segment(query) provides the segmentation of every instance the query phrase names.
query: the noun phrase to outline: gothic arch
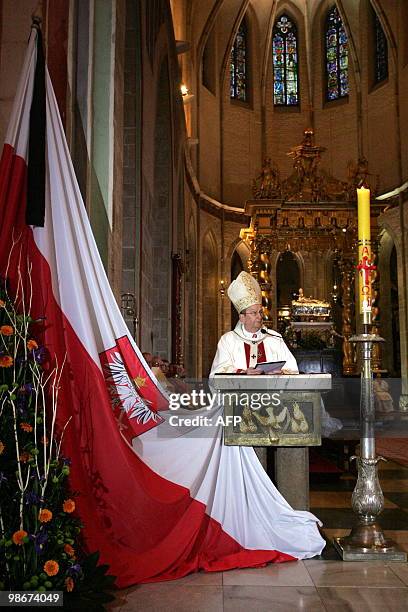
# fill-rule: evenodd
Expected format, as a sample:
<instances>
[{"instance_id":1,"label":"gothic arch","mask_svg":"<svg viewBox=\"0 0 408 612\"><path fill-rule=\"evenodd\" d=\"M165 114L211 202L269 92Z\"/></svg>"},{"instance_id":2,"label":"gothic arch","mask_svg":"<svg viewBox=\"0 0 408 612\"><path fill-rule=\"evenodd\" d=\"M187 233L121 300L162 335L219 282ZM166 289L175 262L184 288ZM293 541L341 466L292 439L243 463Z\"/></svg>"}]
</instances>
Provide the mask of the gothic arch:
<instances>
[{"instance_id":1,"label":"gothic arch","mask_svg":"<svg viewBox=\"0 0 408 612\"><path fill-rule=\"evenodd\" d=\"M296 26L297 30L298 53L306 39L305 34L305 17L296 5L288 0L279 5L279 10L277 10L277 2L272 5L270 17L264 55L262 62L261 79L261 102L262 106L267 105L266 95L268 75L271 66L273 30L276 22L282 14L286 14L292 19ZM300 84L304 79L299 80L299 101L301 97ZM271 78L273 79L273 69ZM299 67L300 69L300 60Z\"/></svg>"},{"instance_id":2,"label":"gothic arch","mask_svg":"<svg viewBox=\"0 0 408 612\"><path fill-rule=\"evenodd\" d=\"M250 251L248 246L241 238L237 238L230 246L227 253L227 260L230 264L235 251L237 251L243 263L244 270L248 271L248 262L250 255Z\"/></svg>"},{"instance_id":3,"label":"gothic arch","mask_svg":"<svg viewBox=\"0 0 408 612\"><path fill-rule=\"evenodd\" d=\"M318 8L313 19L312 30L320 39L322 42L325 29L325 21L329 9L335 4L337 7L347 34L349 45L349 57L351 61L349 65L352 71L357 93L361 96L361 70L356 45L354 38L354 34L351 28L347 17L347 13L344 8L342 0L324 0ZM320 45L322 55L323 52L323 45ZM323 66L323 62L319 62L319 64Z\"/></svg>"},{"instance_id":4,"label":"gothic arch","mask_svg":"<svg viewBox=\"0 0 408 612\"><path fill-rule=\"evenodd\" d=\"M259 39L259 26L255 12L249 1L250 0L245 0L242 4L234 23L224 54L221 66L219 79L220 83L220 93L222 99L223 95L225 81L229 76L229 69L230 53L233 45L240 25L243 19L245 18L248 26L248 40L250 73L253 72L251 68L256 60L256 55L257 51L255 41ZM250 82L250 89L254 88L255 84ZM252 97L250 92L250 98Z\"/></svg>"},{"instance_id":5,"label":"gothic arch","mask_svg":"<svg viewBox=\"0 0 408 612\"><path fill-rule=\"evenodd\" d=\"M391 54L389 54L389 60L391 55L393 63L394 70L397 71L398 70L397 61L397 43L395 38L394 33L391 27L388 19L383 9L379 0L368 0L371 4L374 10L378 17L388 42L389 50L391 50Z\"/></svg>"},{"instance_id":6,"label":"gothic arch","mask_svg":"<svg viewBox=\"0 0 408 612\"><path fill-rule=\"evenodd\" d=\"M301 286L302 278L301 268L299 264L299 258L295 252L289 251L284 251L283 253L279 253L276 259L275 270L275 276L276 306L290 305L291 300L293 299L292 294L298 290ZM280 268L286 264L286 277L288 281L292 281L292 285L290 282L285 287L283 292L282 287L278 285L280 273ZM289 258L289 253L293 257Z\"/></svg>"}]
</instances>

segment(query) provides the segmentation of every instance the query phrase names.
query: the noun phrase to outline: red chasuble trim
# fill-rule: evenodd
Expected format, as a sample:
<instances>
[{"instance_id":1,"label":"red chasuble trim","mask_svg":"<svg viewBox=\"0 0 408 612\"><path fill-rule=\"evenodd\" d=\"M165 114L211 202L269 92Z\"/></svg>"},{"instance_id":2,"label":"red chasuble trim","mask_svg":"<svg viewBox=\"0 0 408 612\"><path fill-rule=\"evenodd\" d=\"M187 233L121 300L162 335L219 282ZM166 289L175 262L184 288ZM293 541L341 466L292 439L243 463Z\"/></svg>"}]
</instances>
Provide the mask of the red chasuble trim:
<instances>
[{"instance_id":1,"label":"red chasuble trim","mask_svg":"<svg viewBox=\"0 0 408 612\"><path fill-rule=\"evenodd\" d=\"M259 363L267 361L266 357L265 346L264 348L264 343L262 340L257 346L257 363ZM248 369L249 366L251 353L256 347L255 345L251 345L245 342L244 344L246 359L246 363ZM239 373L242 370L238 370Z\"/></svg>"}]
</instances>

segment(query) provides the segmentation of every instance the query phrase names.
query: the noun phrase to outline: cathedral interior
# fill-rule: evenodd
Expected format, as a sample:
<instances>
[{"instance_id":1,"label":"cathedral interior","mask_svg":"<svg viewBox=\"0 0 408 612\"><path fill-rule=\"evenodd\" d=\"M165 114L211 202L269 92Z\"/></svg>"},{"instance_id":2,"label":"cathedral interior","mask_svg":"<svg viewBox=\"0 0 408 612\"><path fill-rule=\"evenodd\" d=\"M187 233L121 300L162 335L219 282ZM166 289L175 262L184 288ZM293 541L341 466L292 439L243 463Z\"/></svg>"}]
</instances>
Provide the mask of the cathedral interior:
<instances>
[{"instance_id":1,"label":"cathedral interior","mask_svg":"<svg viewBox=\"0 0 408 612\"><path fill-rule=\"evenodd\" d=\"M188 378L207 378L220 336L236 324L237 317L225 290L243 269L254 275L261 285L266 326L283 334L305 372L324 361L333 376L358 379L362 363L351 337L362 330L357 305L357 187L370 187L373 258L373 330L386 341L373 351L372 366L379 378L399 381L393 403L394 452L380 472L385 498L382 525L404 550L408 550L408 109L408 2L404 0L41 0L0 0L0 137L4 139L34 11L41 15L46 57L80 188L104 266L126 321L140 349L184 367ZM331 570L335 552L329 559L306 562L297 571L275 568L235 571L182 581L170 593L152 584L127 590L114 608L158 610L165 603L169 610L241 610L252 604L257 610L323 609L407 610L408 578L407 564L363 563ZM310 509L323 520L328 538L347 533L352 524L351 495L356 477L348 457L357 449L343 431L336 443L326 444L324 456L310 452ZM300 316L304 304L316 315Z\"/></svg>"}]
</instances>

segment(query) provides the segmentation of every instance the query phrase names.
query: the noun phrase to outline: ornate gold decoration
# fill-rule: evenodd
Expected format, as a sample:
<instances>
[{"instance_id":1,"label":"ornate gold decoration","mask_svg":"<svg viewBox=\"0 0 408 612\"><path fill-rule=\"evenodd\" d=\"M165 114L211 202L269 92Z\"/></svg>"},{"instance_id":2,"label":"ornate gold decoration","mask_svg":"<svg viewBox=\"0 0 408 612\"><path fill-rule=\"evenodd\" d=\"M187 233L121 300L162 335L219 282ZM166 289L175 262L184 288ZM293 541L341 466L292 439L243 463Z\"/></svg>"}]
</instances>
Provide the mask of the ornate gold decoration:
<instances>
[{"instance_id":1,"label":"ornate gold decoration","mask_svg":"<svg viewBox=\"0 0 408 612\"><path fill-rule=\"evenodd\" d=\"M369 175L367 160L363 157L356 162L348 162L348 181L343 181L335 178L320 167L321 157L327 148L319 146L314 143L314 132L312 128L304 129L304 137L302 143L291 148L287 155L293 159L293 172L287 179L281 180L280 172L276 163L271 161L270 157L265 158L262 169L252 184L252 191L254 199L282 199L288 202L355 202L355 189L363 182L366 183ZM375 196L378 186L378 177L374 191Z\"/></svg>"},{"instance_id":2,"label":"ornate gold decoration","mask_svg":"<svg viewBox=\"0 0 408 612\"><path fill-rule=\"evenodd\" d=\"M379 280L378 257L378 243L374 245L372 253L373 262L375 265L374 269L371 273L372 291L372 306L371 310L372 322L371 334L380 336L380 319L379 296L380 284ZM381 343L375 342L373 345L371 355L372 370L375 372L381 370L382 366Z\"/></svg>"},{"instance_id":3,"label":"ornate gold decoration","mask_svg":"<svg viewBox=\"0 0 408 612\"><path fill-rule=\"evenodd\" d=\"M302 321L325 320L329 320L331 315L331 305L327 302L310 297L308 298L304 297L303 289L299 288L298 298L296 300L292 300L292 312L294 319Z\"/></svg>"},{"instance_id":4,"label":"ornate gold decoration","mask_svg":"<svg viewBox=\"0 0 408 612\"><path fill-rule=\"evenodd\" d=\"M270 309L273 280L269 260L271 253L288 251L295 252L317 253L325 257L329 255L338 260L342 273L343 304L342 323L344 373L353 374L356 370L354 349L348 338L354 333L354 320L352 311L353 287L355 269L352 262L356 261L357 227L356 189L363 182L367 184L370 175L367 161L364 157L348 164L347 181L338 180L320 167L321 158L326 149L314 143L313 129L306 129L301 144L291 148L287 155L293 160L293 170L289 177L283 179L277 165L267 156L261 171L251 185L254 199L246 201L245 212L251 219L250 227L241 229L240 236L250 247L249 271L261 283L264 305L267 309L267 318L271 320ZM386 206L382 203L374 200L371 206L372 229L373 242L378 232L376 218ZM374 196L378 188L378 176L370 187ZM374 351L374 363L380 363Z\"/></svg>"},{"instance_id":5,"label":"ornate gold decoration","mask_svg":"<svg viewBox=\"0 0 408 612\"><path fill-rule=\"evenodd\" d=\"M342 261L340 265L342 284L341 282L343 307L342 316L343 355L343 374L348 375L355 374L356 369L355 358L355 351L354 346L349 339L354 334L353 319L352 285L354 278L354 269L353 262L349 259Z\"/></svg>"},{"instance_id":6,"label":"ornate gold decoration","mask_svg":"<svg viewBox=\"0 0 408 612\"><path fill-rule=\"evenodd\" d=\"M137 388L141 388L141 387L145 386L146 382L146 377L138 376L137 377L133 379L135 384Z\"/></svg>"},{"instance_id":7,"label":"ornate gold decoration","mask_svg":"<svg viewBox=\"0 0 408 612\"><path fill-rule=\"evenodd\" d=\"M262 302L264 314L264 319L265 325L272 324L272 319L271 308L272 304L271 295L272 282L271 273L271 265L269 255L269 248L265 248L261 250L260 263L258 278L262 292Z\"/></svg>"},{"instance_id":8,"label":"ornate gold decoration","mask_svg":"<svg viewBox=\"0 0 408 612\"><path fill-rule=\"evenodd\" d=\"M274 406L265 407L264 414L260 411L251 410L247 405L242 409L242 420L239 426L240 432L246 434L262 431L267 433L270 441L279 441L279 433L291 432L295 434L304 434L309 432L309 425L307 420L297 401L292 401L292 406L288 405L277 409L279 414L275 414Z\"/></svg>"},{"instance_id":9,"label":"ornate gold decoration","mask_svg":"<svg viewBox=\"0 0 408 612\"><path fill-rule=\"evenodd\" d=\"M272 199L279 198L281 194L280 177L279 170L275 163L272 164L271 160L268 156L264 161L260 174L253 181L252 190L253 194L256 199Z\"/></svg>"}]
</instances>

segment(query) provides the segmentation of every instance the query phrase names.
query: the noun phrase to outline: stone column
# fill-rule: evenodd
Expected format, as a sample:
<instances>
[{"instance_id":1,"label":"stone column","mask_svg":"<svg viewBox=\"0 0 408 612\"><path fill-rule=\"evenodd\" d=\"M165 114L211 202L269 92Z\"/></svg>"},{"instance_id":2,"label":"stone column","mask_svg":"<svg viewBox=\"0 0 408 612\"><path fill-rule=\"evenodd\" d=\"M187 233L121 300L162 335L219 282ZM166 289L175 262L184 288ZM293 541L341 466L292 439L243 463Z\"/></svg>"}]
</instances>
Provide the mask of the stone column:
<instances>
[{"instance_id":1,"label":"stone column","mask_svg":"<svg viewBox=\"0 0 408 612\"><path fill-rule=\"evenodd\" d=\"M309 451L308 447L278 447L276 453L275 475L278 489L292 507L297 510L309 510Z\"/></svg>"},{"instance_id":2,"label":"stone column","mask_svg":"<svg viewBox=\"0 0 408 612\"><path fill-rule=\"evenodd\" d=\"M265 471L267 471L267 447L253 447L258 458L261 464Z\"/></svg>"}]
</instances>

